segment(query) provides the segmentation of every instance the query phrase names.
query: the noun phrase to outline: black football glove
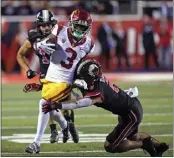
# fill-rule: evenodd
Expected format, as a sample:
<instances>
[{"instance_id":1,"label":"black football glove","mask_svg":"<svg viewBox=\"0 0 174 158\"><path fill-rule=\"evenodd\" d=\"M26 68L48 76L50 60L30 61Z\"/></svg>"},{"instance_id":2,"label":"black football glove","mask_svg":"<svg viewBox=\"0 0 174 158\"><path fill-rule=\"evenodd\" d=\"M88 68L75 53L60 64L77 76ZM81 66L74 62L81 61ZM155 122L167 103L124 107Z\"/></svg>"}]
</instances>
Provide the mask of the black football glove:
<instances>
[{"instance_id":1,"label":"black football glove","mask_svg":"<svg viewBox=\"0 0 174 158\"><path fill-rule=\"evenodd\" d=\"M31 69L27 71L26 74L28 79L30 79L36 76L37 74L37 72L33 71Z\"/></svg>"}]
</instances>

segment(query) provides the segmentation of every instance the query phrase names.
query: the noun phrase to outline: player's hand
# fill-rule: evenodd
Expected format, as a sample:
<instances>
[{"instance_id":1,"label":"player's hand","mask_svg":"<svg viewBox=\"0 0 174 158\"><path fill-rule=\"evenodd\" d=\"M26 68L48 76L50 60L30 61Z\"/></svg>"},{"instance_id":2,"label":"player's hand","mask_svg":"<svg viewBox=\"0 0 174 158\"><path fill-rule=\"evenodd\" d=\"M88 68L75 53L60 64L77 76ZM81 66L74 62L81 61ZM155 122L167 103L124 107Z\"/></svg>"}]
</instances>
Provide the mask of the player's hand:
<instances>
[{"instance_id":1,"label":"player's hand","mask_svg":"<svg viewBox=\"0 0 174 158\"><path fill-rule=\"evenodd\" d=\"M44 39L43 41L37 42L34 43L33 48L37 51L38 50L42 50L46 52L47 54L51 54L55 51L55 47L56 45L52 43L48 43L46 42L50 39L48 38Z\"/></svg>"},{"instance_id":2,"label":"player's hand","mask_svg":"<svg viewBox=\"0 0 174 158\"><path fill-rule=\"evenodd\" d=\"M28 79L30 79L36 76L37 74L37 72L33 71L31 69L27 71L26 74Z\"/></svg>"},{"instance_id":3,"label":"player's hand","mask_svg":"<svg viewBox=\"0 0 174 158\"><path fill-rule=\"evenodd\" d=\"M42 112L46 113L45 114L53 110L59 111L58 110L58 108L62 107L62 104L61 103L51 102L47 102L46 104L42 106Z\"/></svg>"},{"instance_id":4,"label":"player's hand","mask_svg":"<svg viewBox=\"0 0 174 158\"><path fill-rule=\"evenodd\" d=\"M84 88L86 91L88 89L87 84L84 80L80 79L76 79L73 84L80 88Z\"/></svg>"},{"instance_id":5,"label":"player's hand","mask_svg":"<svg viewBox=\"0 0 174 158\"><path fill-rule=\"evenodd\" d=\"M41 84L31 83L30 84L26 84L23 89L23 90L26 94L27 92L40 91L42 89L42 85Z\"/></svg>"},{"instance_id":6,"label":"player's hand","mask_svg":"<svg viewBox=\"0 0 174 158\"><path fill-rule=\"evenodd\" d=\"M125 91L131 98L138 97L139 92L138 94L138 88L136 87L132 88L127 89L129 90L125 90Z\"/></svg>"}]
</instances>

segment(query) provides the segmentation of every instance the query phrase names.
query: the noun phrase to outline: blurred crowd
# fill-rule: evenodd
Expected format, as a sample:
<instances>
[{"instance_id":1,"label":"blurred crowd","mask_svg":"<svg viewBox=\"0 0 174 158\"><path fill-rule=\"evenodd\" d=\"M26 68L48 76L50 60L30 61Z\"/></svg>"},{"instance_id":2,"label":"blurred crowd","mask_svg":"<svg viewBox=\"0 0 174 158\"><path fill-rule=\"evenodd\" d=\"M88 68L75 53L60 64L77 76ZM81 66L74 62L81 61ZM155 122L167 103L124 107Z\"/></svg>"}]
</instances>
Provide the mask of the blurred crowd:
<instances>
[{"instance_id":1,"label":"blurred crowd","mask_svg":"<svg viewBox=\"0 0 174 158\"><path fill-rule=\"evenodd\" d=\"M142 45L144 49L144 69L147 70L151 69L150 63L152 59L157 69L162 70L172 70L173 66L171 60L172 55L171 40L172 36L171 17L171 11L165 1L162 1L161 6L161 13L160 17L158 21L154 23L154 19L151 13L147 9L142 18L143 23L141 31L142 39ZM92 13L101 15L102 14L108 15L111 14L119 14L120 10L119 6L121 7L117 1L111 0L112 1L104 0L101 1L97 0L87 1L83 0L65 1L59 1L45 0L39 1L25 0L21 1L9 0L3 0L2 3L2 10L1 8L2 15L36 15L40 10L44 9L48 9L56 15L68 15L77 8L81 8L86 10ZM112 61L113 53L114 52L115 61L117 70L127 67L127 70L131 70L131 60L127 52L126 46L128 41L127 36L127 30L123 27L122 23L117 21L112 27L108 22L103 22L97 30L96 32L96 36L101 48L100 52L99 61L106 64L103 65L106 72L111 70L110 66ZM2 41L10 46L9 42L16 33L18 31L13 28L17 28L18 23L12 23L8 26L10 27L6 34L4 35L5 29L2 30ZM21 24L19 33L20 37L19 39L19 43L23 42L27 28ZM155 36L157 32L159 39L158 45L155 41ZM158 27L153 27L156 25ZM3 54L6 55L6 53ZM3 63L2 66L3 69Z\"/></svg>"},{"instance_id":2,"label":"blurred crowd","mask_svg":"<svg viewBox=\"0 0 174 158\"><path fill-rule=\"evenodd\" d=\"M101 0L94 0L90 1L82 0L73 0L75 1L68 0L62 1L44 0L40 1L26 0L19 1L15 0L2 0L2 15L34 15L38 12L43 9L47 9L51 10L54 14L63 15L70 15L70 14L74 9L81 8L86 10L90 12L90 13L99 14L107 14L105 15L114 14L118 14L119 12L119 4L117 1L111 0L112 1L105 0L99 1Z\"/></svg>"},{"instance_id":3,"label":"blurred crowd","mask_svg":"<svg viewBox=\"0 0 174 158\"><path fill-rule=\"evenodd\" d=\"M173 69L173 65L171 61L172 57L172 50L171 45L172 31L173 31L171 25L166 17L160 17L162 18L158 21L154 21L154 19L148 15L145 14L142 19L143 23L141 30L142 40L142 45L144 49L144 70L150 70L151 68L150 59L152 58L157 70L161 70L168 71ZM114 27L110 26L109 23L104 22L100 27L97 34L98 39L101 46L101 54L99 59L103 64L103 58L105 61L105 66L107 71L111 70L109 66L112 59L112 49L114 49L115 54L115 58L117 65L117 70L122 69L124 65L127 67L127 70L130 70L131 66L129 56L127 52L126 51L127 32L124 28L121 22L119 22L115 23ZM155 34L157 34L159 38L159 41L157 45L155 38ZM155 24L157 27L154 28Z\"/></svg>"}]
</instances>

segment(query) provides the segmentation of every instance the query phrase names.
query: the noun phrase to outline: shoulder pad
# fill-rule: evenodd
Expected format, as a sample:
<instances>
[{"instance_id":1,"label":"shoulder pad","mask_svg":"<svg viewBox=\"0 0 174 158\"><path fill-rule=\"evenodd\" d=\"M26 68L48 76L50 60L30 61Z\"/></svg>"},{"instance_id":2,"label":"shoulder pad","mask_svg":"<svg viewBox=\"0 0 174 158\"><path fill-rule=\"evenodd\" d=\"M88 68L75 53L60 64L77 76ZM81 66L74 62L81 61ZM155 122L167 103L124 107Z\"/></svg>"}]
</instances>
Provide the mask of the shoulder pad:
<instances>
[{"instance_id":1,"label":"shoulder pad","mask_svg":"<svg viewBox=\"0 0 174 158\"><path fill-rule=\"evenodd\" d=\"M35 43L33 42L38 41L42 39L43 37L40 32L36 29L33 29L29 31L28 34L28 39L31 43Z\"/></svg>"}]
</instances>

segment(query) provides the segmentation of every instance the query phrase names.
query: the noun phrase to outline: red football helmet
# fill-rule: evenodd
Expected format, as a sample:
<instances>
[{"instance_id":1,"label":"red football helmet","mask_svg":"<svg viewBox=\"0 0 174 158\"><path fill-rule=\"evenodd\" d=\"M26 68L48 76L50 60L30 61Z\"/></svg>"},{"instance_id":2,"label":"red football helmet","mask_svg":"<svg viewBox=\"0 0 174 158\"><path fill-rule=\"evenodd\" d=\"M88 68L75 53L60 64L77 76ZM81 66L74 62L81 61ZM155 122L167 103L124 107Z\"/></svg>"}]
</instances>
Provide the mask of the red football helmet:
<instances>
[{"instance_id":1,"label":"red football helmet","mask_svg":"<svg viewBox=\"0 0 174 158\"><path fill-rule=\"evenodd\" d=\"M78 9L74 11L73 11L71 15L70 16L69 22L70 21L69 25L71 33L73 36L74 37L79 40L80 39L82 39L90 30L92 24L92 20L91 16L87 11L79 9Z\"/></svg>"}]
</instances>

